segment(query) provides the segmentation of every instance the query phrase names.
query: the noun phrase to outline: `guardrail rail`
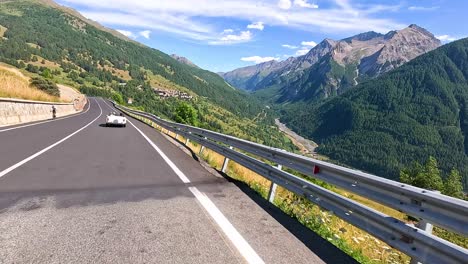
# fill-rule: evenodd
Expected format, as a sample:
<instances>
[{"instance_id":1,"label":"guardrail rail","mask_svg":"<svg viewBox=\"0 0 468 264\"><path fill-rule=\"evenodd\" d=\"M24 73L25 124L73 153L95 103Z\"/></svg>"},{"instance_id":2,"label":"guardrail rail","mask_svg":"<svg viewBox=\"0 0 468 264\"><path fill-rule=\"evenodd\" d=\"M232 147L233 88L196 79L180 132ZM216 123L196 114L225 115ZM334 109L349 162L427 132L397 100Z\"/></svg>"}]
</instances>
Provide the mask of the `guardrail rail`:
<instances>
[{"instance_id":1,"label":"guardrail rail","mask_svg":"<svg viewBox=\"0 0 468 264\"><path fill-rule=\"evenodd\" d=\"M268 199L273 201L277 185L306 198L312 202L329 211L351 224L369 233L402 252L412 257L412 263L468 263L468 250L431 234L433 224L468 237L468 202L447 196L431 191L386 179L370 174L302 156L279 149L266 146L208 130L164 120L155 115L121 106L113 102L116 108L128 114L148 119L162 128L187 138L186 145L190 139L202 146L200 154L205 147L225 156L222 171L225 173L229 159L247 168L264 177L272 182ZM284 171L281 167L286 167L313 178L318 179L392 208L418 219L420 224L414 226L392 217ZM273 166L243 153L248 153L252 155L277 164Z\"/></svg>"}]
</instances>

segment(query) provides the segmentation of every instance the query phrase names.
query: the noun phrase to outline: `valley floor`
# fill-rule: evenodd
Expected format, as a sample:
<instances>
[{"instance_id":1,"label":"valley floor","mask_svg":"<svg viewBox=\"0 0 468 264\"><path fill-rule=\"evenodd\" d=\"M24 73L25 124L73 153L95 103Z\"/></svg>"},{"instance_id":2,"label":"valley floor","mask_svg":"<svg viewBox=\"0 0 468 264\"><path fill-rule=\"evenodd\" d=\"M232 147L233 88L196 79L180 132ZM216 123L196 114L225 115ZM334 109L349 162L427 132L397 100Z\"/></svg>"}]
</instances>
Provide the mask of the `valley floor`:
<instances>
[{"instance_id":1,"label":"valley floor","mask_svg":"<svg viewBox=\"0 0 468 264\"><path fill-rule=\"evenodd\" d=\"M292 141L300 150L303 155L307 155L316 156L315 148L317 148L318 144L299 135L287 127L285 124L281 123L279 119L275 119L275 123L279 129L281 131L287 135Z\"/></svg>"}]
</instances>

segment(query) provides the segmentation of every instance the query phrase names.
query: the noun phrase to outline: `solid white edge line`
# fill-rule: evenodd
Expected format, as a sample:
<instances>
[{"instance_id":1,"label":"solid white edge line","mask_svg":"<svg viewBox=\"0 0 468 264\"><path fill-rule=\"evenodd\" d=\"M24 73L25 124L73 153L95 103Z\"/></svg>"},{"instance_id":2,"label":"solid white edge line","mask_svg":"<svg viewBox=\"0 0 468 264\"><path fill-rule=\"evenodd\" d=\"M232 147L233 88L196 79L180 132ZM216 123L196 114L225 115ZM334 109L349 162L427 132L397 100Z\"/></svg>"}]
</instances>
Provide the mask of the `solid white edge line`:
<instances>
[{"instance_id":1,"label":"solid white edge line","mask_svg":"<svg viewBox=\"0 0 468 264\"><path fill-rule=\"evenodd\" d=\"M70 118L79 116L88 112L90 108L90 101L88 97L88 106L86 111L79 113L78 113L63 117L50 120L38 122L36 123L26 125L14 127L0 130L0 133L3 132L28 127L38 125L51 122L58 121Z\"/></svg>"},{"instance_id":2,"label":"solid white edge line","mask_svg":"<svg viewBox=\"0 0 468 264\"><path fill-rule=\"evenodd\" d=\"M207 195L201 192L195 187L187 187L190 191L219 227L248 263L255 264L262 264L264 262L248 243L229 221L210 199ZM184 183L190 183L190 180L186 176L154 143L138 128L134 125L131 121L127 120L146 140L160 155L177 175Z\"/></svg>"},{"instance_id":3,"label":"solid white edge line","mask_svg":"<svg viewBox=\"0 0 468 264\"><path fill-rule=\"evenodd\" d=\"M37 157L49 150L60 144L86 128L96 121L102 114L102 109L100 105L95 98L94 98L96 102L100 109L100 113L98 117L97 117L86 125L69 135L53 144L30 156L27 158L19 162L0 172L0 178L19 167Z\"/></svg>"},{"instance_id":4,"label":"solid white edge line","mask_svg":"<svg viewBox=\"0 0 468 264\"><path fill-rule=\"evenodd\" d=\"M134 125L131 121L127 120L146 140L158 153L163 159L171 168L177 175L182 181L184 183L190 183L190 181L185 175L182 171L180 171L176 165L166 156L164 152L147 137L141 130Z\"/></svg>"}]
</instances>

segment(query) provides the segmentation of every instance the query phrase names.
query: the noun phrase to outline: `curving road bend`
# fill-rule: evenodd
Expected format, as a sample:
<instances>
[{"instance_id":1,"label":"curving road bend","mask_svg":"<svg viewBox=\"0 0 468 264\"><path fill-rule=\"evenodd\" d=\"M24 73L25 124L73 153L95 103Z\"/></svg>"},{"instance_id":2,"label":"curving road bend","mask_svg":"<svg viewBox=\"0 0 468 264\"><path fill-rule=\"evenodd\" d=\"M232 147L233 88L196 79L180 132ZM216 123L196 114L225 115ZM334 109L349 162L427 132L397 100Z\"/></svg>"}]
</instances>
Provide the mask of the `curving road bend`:
<instances>
[{"instance_id":1,"label":"curving road bend","mask_svg":"<svg viewBox=\"0 0 468 264\"><path fill-rule=\"evenodd\" d=\"M101 98L90 98L87 111L69 118L26 126L2 128L0 135L0 263L284 263L351 263L351 259L326 242L308 233L292 220L261 201L256 201L248 190L206 170L202 165L158 132L135 119L128 117L131 124L124 128L104 128L105 116L109 111L117 111Z\"/></svg>"}]
</instances>

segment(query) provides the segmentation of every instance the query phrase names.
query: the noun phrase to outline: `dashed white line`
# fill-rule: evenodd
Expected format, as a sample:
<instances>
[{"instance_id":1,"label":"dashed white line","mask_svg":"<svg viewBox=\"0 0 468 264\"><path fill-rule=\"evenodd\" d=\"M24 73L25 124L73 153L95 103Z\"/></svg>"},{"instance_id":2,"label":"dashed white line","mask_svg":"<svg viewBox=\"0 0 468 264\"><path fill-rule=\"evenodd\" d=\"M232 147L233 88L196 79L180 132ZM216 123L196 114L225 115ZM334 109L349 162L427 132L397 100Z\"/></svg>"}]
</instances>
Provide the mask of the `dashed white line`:
<instances>
[{"instance_id":1,"label":"dashed white line","mask_svg":"<svg viewBox=\"0 0 468 264\"><path fill-rule=\"evenodd\" d=\"M207 195L201 192L195 187L187 187L190 191L215 222L236 248L248 263L255 264L262 264L265 262L260 257L242 236L229 221L210 199ZM146 140L158 153L166 162L181 180L185 183L190 183L190 181L182 171L166 156L162 150L158 147L138 128L134 125L131 121L127 120Z\"/></svg>"},{"instance_id":2,"label":"dashed white line","mask_svg":"<svg viewBox=\"0 0 468 264\"><path fill-rule=\"evenodd\" d=\"M40 122L29 124L21 126L14 127L1 130L0 129L0 133L12 130L23 128L37 125L52 122L62 120L73 117L79 116L88 112L90 108L90 102L88 99L88 106L86 110L86 111L76 114L71 115L64 117L54 119Z\"/></svg>"},{"instance_id":3,"label":"dashed white line","mask_svg":"<svg viewBox=\"0 0 468 264\"><path fill-rule=\"evenodd\" d=\"M95 100L98 105L100 109L100 113L98 117L97 117L86 125L69 135L53 144L30 156L27 158L19 162L0 172L0 178L19 167L28 162L39 156L49 150L60 144L86 128L96 121L102 114L102 109L100 105L97 101L96 98Z\"/></svg>"}]
</instances>

